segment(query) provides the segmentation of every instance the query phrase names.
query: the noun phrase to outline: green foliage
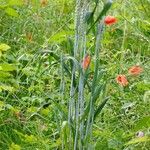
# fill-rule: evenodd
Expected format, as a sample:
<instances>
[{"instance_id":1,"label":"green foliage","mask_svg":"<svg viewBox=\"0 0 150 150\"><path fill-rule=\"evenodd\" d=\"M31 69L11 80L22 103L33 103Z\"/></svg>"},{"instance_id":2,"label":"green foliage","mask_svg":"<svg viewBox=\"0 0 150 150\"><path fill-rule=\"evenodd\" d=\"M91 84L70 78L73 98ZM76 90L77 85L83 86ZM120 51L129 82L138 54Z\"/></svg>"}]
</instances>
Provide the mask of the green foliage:
<instances>
[{"instance_id":1,"label":"green foliage","mask_svg":"<svg viewBox=\"0 0 150 150\"><path fill-rule=\"evenodd\" d=\"M4 44L0 44L0 51L8 51L6 50L10 49L10 45L9 47L8 45L3 43Z\"/></svg>"},{"instance_id":2,"label":"green foliage","mask_svg":"<svg viewBox=\"0 0 150 150\"><path fill-rule=\"evenodd\" d=\"M19 16L17 12L17 11L12 8L9 7L5 9L5 12L9 15L14 17L18 17Z\"/></svg>"},{"instance_id":3,"label":"green foliage","mask_svg":"<svg viewBox=\"0 0 150 150\"><path fill-rule=\"evenodd\" d=\"M74 144L69 134L75 135L75 130L76 124L72 120L68 123L68 108L70 96L71 74L74 63L77 67L77 71L81 71L82 58L73 56L74 45L74 16L75 4L73 0L48 0L48 3L42 6L41 1L35 0L0 0L0 29L1 33L0 38L0 149L20 150L23 149L39 149L43 150L52 149L62 149L62 147L67 150ZM83 114L79 118L79 124L84 120L86 125L87 115L90 110L90 100L92 99L94 108L93 112L95 118L93 122L92 138L83 140L83 144L88 141L88 146L90 150L125 150L130 149L134 150L149 149L150 107L150 82L149 78L150 74L149 52L150 50L149 39L150 35L149 16L149 0L131 0L125 1L115 0L110 9L104 5L108 2L95 0L90 3L89 8L89 12L86 16L87 26L90 31L87 36L87 43L86 48L91 57L91 63L88 70L85 72L84 87L85 96L84 98L86 107ZM97 81L92 85L96 57L94 56L95 38L96 25L107 10L107 15L114 15L117 19L117 23L111 26L105 26L103 38L101 42L101 46L99 53L95 56L99 56ZM122 87L116 83L115 79L118 74L126 74L129 83L127 87ZM132 76L128 74L128 69L134 65L139 65L143 68L143 72L138 76ZM79 89L78 83L80 82L80 74L76 71L73 84L75 87L75 99L77 98ZM137 134L140 130L144 133L144 137L138 137ZM91 99L90 96L93 89L95 89Z\"/></svg>"},{"instance_id":4,"label":"green foliage","mask_svg":"<svg viewBox=\"0 0 150 150\"><path fill-rule=\"evenodd\" d=\"M146 136L138 138L136 138L132 139L132 140L125 144L125 145L129 146L128 145L140 143L145 142L149 142L150 141L150 137Z\"/></svg>"},{"instance_id":5,"label":"green foliage","mask_svg":"<svg viewBox=\"0 0 150 150\"><path fill-rule=\"evenodd\" d=\"M17 17L19 17L19 15L16 9L12 8L18 6L22 6L23 5L23 1L22 0L18 1L14 0L8 0L4 1L6 0L1 0L0 3L0 9L1 9L7 14L10 16Z\"/></svg>"}]
</instances>

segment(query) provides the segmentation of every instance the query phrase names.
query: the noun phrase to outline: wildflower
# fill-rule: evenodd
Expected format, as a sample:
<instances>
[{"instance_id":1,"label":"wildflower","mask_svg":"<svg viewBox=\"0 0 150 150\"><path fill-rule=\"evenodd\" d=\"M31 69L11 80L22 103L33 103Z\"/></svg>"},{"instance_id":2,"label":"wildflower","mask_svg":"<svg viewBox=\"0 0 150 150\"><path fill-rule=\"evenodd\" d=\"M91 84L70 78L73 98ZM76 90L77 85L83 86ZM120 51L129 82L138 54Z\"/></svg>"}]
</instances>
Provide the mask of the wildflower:
<instances>
[{"instance_id":1,"label":"wildflower","mask_svg":"<svg viewBox=\"0 0 150 150\"><path fill-rule=\"evenodd\" d=\"M117 22L117 19L113 16L106 16L104 20L104 23L107 25L111 25Z\"/></svg>"},{"instance_id":2,"label":"wildflower","mask_svg":"<svg viewBox=\"0 0 150 150\"><path fill-rule=\"evenodd\" d=\"M30 42L32 42L33 38L32 33L31 32L27 32L26 35L26 39Z\"/></svg>"},{"instance_id":3,"label":"wildflower","mask_svg":"<svg viewBox=\"0 0 150 150\"><path fill-rule=\"evenodd\" d=\"M47 131L48 129L46 125L44 124L40 124L39 126L39 130L42 131Z\"/></svg>"},{"instance_id":4,"label":"wildflower","mask_svg":"<svg viewBox=\"0 0 150 150\"><path fill-rule=\"evenodd\" d=\"M144 132L140 131L136 133L136 136L139 137L143 137L144 136Z\"/></svg>"},{"instance_id":5,"label":"wildflower","mask_svg":"<svg viewBox=\"0 0 150 150\"><path fill-rule=\"evenodd\" d=\"M26 6L29 2L29 0L23 0L23 2Z\"/></svg>"},{"instance_id":6,"label":"wildflower","mask_svg":"<svg viewBox=\"0 0 150 150\"><path fill-rule=\"evenodd\" d=\"M137 66L131 66L133 67L129 68L128 73L131 75L138 75L142 73L143 71L143 69L139 66L135 65Z\"/></svg>"},{"instance_id":7,"label":"wildflower","mask_svg":"<svg viewBox=\"0 0 150 150\"><path fill-rule=\"evenodd\" d=\"M91 60L91 59L90 55L87 54L84 58L82 62L82 67L83 69L87 69L89 67Z\"/></svg>"},{"instance_id":8,"label":"wildflower","mask_svg":"<svg viewBox=\"0 0 150 150\"><path fill-rule=\"evenodd\" d=\"M14 114L18 120L19 119L21 122L25 122L26 120L26 119L21 112L14 112Z\"/></svg>"},{"instance_id":9,"label":"wildflower","mask_svg":"<svg viewBox=\"0 0 150 150\"><path fill-rule=\"evenodd\" d=\"M42 7L46 6L48 4L48 0L40 0L40 3Z\"/></svg>"},{"instance_id":10,"label":"wildflower","mask_svg":"<svg viewBox=\"0 0 150 150\"><path fill-rule=\"evenodd\" d=\"M118 75L116 78L117 83L123 86L127 86L128 85L128 81L125 75Z\"/></svg>"}]
</instances>

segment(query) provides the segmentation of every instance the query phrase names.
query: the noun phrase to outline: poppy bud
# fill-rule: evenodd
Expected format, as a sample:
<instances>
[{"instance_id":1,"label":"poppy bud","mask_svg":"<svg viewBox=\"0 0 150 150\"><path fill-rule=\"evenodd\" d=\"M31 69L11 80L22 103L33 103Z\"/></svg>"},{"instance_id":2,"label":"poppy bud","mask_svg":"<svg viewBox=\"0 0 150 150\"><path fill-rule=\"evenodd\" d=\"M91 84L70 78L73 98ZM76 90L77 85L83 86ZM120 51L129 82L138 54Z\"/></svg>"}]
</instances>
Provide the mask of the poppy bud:
<instances>
[{"instance_id":1,"label":"poppy bud","mask_svg":"<svg viewBox=\"0 0 150 150\"><path fill-rule=\"evenodd\" d=\"M139 66L131 66L133 67L129 68L128 73L131 75L138 75L142 73L143 71L143 69Z\"/></svg>"},{"instance_id":2,"label":"poppy bud","mask_svg":"<svg viewBox=\"0 0 150 150\"><path fill-rule=\"evenodd\" d=\"M82 62L82 67L83 69L87 69L89 67L91 60L91 59L90 55L87 54L84 58Z\"/></svg>"},{"instance_id":3,"label":"poppy bud","mask_svg":"<svg viewBox=\"0 0 150 150\"><path fill-rule=\"evenodd\" d=\"M104 20L104 23L107 25L111 25L117 22L117 19L113 16L106 16Z\"/></svg>"},{"instance_id":4,"label":"poppy bud","mask_svg":"<svg viewBox=\"0 0 150 150\"><path fill-rule=\"evenodd\" d=\"M121 85L122 86L127 86L128 85L128 81L125 75L118 75L116 78L117 83Z\"/></svg>"}]
</instances>

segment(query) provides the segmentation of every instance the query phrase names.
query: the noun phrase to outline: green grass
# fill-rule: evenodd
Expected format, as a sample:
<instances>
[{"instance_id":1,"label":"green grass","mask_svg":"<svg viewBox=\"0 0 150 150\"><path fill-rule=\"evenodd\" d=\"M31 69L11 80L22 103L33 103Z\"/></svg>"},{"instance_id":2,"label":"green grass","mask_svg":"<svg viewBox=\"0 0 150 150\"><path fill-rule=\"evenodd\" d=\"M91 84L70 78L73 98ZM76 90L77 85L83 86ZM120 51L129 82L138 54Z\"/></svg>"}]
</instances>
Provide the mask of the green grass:
<instances>
[{"instance_id":1,"label":"green grass","mask_svg":"<svg viewBox=\"0 0 150 150\"><path fill-rule=\"evenodd\" d=\"M4 43L10 46L10 50L2 51L1 46L0 52L0 149L20 150L25 149L30 150L69 149L69 146L73 146L73 132L77 125L75 120L68 122L68 111L70 96L70 92L71 78L73 63L80 65L82 61L82 52L78 52L74 59L73 52L74 39L75 3L73 0L55 0L57 1L48 0L47 6L41 7L40 2L36 0L31 1L27 4L20 5L16 3L8 7L15 9L18 15L16 16L12 13L8 14L6 10L7 6L3 8L4 4L8 4L9 0L0 0L0 44ZM116 24L104 27L103 37L101 41L101 47L98 54L99 58L98 62L99 66L98 71L99 77L93 87L94 88L102 86L101 92L94 104L95 111L104 99L110 97L105 106L93 122L92 131L92 135L82 141L86 145L88 142L88 148L98 150L148 150L150 145L150 136L149 132L150 126L150 102L150 59L150 39L149 0L130 0L126 1L120 0L116 0L106 14L114 16L118 19ZM93 83L92 79L95 65L94 45L95 37L91 30L88 35L86 48L91 57L91 63L89 69L85 74L87 75L86 84L84 88L84 94L85 104L87 107L92 93L90 89ZM126 74L129 82L128 87L122 87L116 83L116 76L119 74ZM128 74L128 69L135 65L139 65L143 68L143 72L139 76L133 77ZM82 91L82 76L81 72L76 72L76 86L80 82L80 88ZM95 20L106 1L101 0L94 15ZM80 125L80 118L86 124L87 113L81 117L77 118ZM144 137L139 138L135 135L140 131L144 132ZM95 4L93 0L90 4L90 11L94 8ZM78 86L73 98L78 99ZM91 108L86 107L84 112L88 112Z\"/></svg>"}]
</instances>

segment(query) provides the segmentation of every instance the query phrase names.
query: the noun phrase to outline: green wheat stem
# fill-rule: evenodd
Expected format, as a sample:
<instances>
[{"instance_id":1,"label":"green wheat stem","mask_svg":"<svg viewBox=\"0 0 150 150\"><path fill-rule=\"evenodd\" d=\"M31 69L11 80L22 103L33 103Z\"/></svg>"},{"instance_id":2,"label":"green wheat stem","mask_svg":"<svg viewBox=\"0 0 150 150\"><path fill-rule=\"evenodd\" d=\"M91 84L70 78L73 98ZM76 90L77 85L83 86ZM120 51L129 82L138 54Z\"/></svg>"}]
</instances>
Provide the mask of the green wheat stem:
<instances>
[{"instance_id":1,"label":"green wheat stem","mask_svg":"<svg viewBox=\"0 0 150 150\"><path fill-rule=\"evenodd\" d=\"M73 84L74 83L75 75L76 70L74 64L73 65L72 77L71 84L71 89L70 94L71 98L69 106L70 112L69 116L71 119L72 114L73 115L75 116L74 120L75 118L75 137L73 137L74 141L74 150L78 149L77 148L78 140L78 124L79 108L79 103L80 102L76 101L75 100L72 96L76 95L75 94L75 88ZM76 0L75 16L75 34L74 49L74 57L76 58L79 51L79 44L80 36L79 32L80 32L79 28L80 24L80 20L81 6L81 0ZM74 110L74 115L73 113Z\"/></svg>"},{"instance_id":2,"label":"green wheat stem","mask_svg":"<svg viewBox=\"0 0 150 150\"><path fill-rule=\"evenodd\" d=\"M61 102L63 105L64 101L64 91L65 87L64 89L65 83L64 84L65 79L64 81L64 75L63 62L63 54L61 54L61 60L60 58L61 64L61 79L60 88ZM65 143L63 139L62 140L62 149L64 149L64 143ZM62 136L61 138L63 138Z\"/></svg>"},{"instance_id":3,"label":"green wheat stem","mask_svg":"<svg viewBox=\"0 0 150 150\"><path fill-rule=\"evenodd\" d=\"M95 58L96 56L95 62L95 66L94 75L92 83L92 87L90 102L90 108L88 116L87 124L86 129L86 140L88 136L89 135L91 134L92 125L93 123L94 111L94 106L93 99L95 91L96 84L98 75L99 63L99 56L100 44L102 37L103 30L104 26L103 23L103 19L102 21L98 23L97 29L97 33L95 47Z\"/></svg>"},{"instance_id":4,"label":"green wheat stem","mask_svg":"<svg viewBox=\"0 0 150 150\"><path fill-rule=\"evenodd\" d=\"M84 134L84 122L79 122L79 120L81 116L84 112L84 73L82 71L82 66L79 71L79 75L78 92L78 98L76 102L76 106L75 110L76 114L76 131L75 138L74 149L76 150L78 146L80 150L81 148L82 150L82 142ZM77 15L80 15L80 19L78 29L78 40L80 41L74 41L79 43L74 45L78 45L79 55L79 61L80 63L82 59L85 55L86 51L86 28L85 15L87 11L88 2L89 1L85 0L83 2L82 0L80 7L82 8L77 10L80 10L80 13Z\"/></svg>"}]
</instances>

